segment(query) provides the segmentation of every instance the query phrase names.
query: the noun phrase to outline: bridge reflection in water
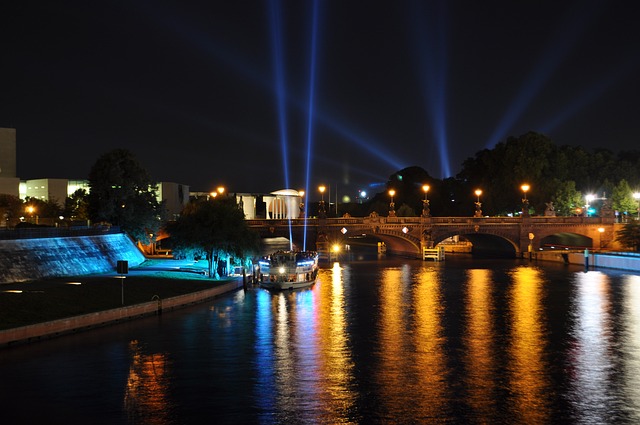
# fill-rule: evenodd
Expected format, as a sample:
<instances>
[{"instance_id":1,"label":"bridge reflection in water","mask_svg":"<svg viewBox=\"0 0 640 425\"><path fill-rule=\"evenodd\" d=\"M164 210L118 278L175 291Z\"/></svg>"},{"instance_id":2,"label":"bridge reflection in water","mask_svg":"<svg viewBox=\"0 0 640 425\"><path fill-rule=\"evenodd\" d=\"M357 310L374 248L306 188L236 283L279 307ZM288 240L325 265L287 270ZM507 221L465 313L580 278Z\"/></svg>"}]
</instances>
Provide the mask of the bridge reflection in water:
<instances>
[{"instance_id":1,"label":"bridge reflection in water","mask_svg":"<svg viewBox=\"0 0 640 425\"><path fill-rule=\"evenodd\" d=\"M365 235L375 237L386 244L388 253L416 258L422 258L423 249L430 248L454 236L461 236L473 243L474 253L499 254L506 256L519 257L530 251L536 251L547 242L567 240L569 244L582 249L599 249L606 248L615 240L615 217L430 217L382 217L376 215L362 218L338 218L278 220L263 220L259 219L247 220L248 226L259 232L262 238L292 236L296 245L302 247L302 240L307 241L307 249L312 249L315 244L317 250L327 256L329 248L333 243L346 244L351 237Z\"/></svg>"}]
</instances>

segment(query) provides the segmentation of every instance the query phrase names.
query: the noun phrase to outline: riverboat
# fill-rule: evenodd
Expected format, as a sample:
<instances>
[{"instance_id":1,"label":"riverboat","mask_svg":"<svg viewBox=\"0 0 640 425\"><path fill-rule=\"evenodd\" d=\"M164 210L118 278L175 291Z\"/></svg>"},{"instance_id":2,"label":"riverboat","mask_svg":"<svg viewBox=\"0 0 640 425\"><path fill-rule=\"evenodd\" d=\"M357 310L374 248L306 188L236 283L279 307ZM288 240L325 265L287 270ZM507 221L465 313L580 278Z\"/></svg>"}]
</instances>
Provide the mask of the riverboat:
<instances>
[{"instance_id":1,"label":"riverboat","mask_svg":"<svg viewBox=\"0 0 640 425\"><path fill-rule=\"evenodd\" d=\"M258 261L259 269L259 282L261 287L268 289L279 290L304 288L312 286L316 281L319 268L318 265L318 256L317 252L311 251L277 251L272 254L262 258Z\"/></svg>"}]
</instances>

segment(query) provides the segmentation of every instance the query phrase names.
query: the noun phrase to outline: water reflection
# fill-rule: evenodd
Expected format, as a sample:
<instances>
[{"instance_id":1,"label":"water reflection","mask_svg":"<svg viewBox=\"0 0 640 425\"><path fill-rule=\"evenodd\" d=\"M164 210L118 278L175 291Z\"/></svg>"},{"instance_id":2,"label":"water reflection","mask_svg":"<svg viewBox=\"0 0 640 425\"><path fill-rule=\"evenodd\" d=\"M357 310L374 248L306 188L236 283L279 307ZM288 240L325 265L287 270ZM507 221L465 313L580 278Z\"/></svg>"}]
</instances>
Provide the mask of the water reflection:
<instances>
[{"instance_id":1,"label":"water reflection","mask_svg":"<svg viewBox=\"0 0 640 425\"><path fill-rule=\"evenodd\" d=\"M129 347L131 358L129 371L124 396L124 407L130 422L135 424L139 422L158 425L173 423L169 413L171 405L169 401L168 389L170 380L168 373L168 364L165 355L159 353L145 354L137 340L130 342Z\"/></svg>"},{"instance_id":2,"label":"water reflection","mask_svg":"<svg viewBox=\"0 0 640 425\"><path fill-rule=\"evenodd\" d=\"M549 423L550 413L550 391L551 384L547 375L548 365L543 356L548 340L545 334L545 324L547 320L542 307L543 289L544 281L540 271L536 268L530 267L518 267L512 273L513 284L511 288L509 301L511 325L508 368L511 401L513 408L513 415L518 418L520 423L535 424Z\"/></svg>"},{"instance_id":3,"label":"water reflection","mask_svg":"<svg viewBox=\"0 0 640 425\"><path fill-rule=\"evenodd\" d=\"M493 294L492 272L487 269L472 269L467 271L466 296L466 330L464 337L466 358L465 359L465 386L467 391L466 400L473 412L473 416L478 418L480 423L489 423L496 408L496 362L495 331L493 322L495 310L493 300Z\"/></svg>"},{"instance_id":4,"label":"water reflection","mask_svg":"<svg viewBox=\"0 0 640 425\"><path fill-rule=\"evenodd\" d=\"M640 423L640 276L636 276L626 275L623 280L624 298L622 316L623 329L622 334L622 357L624 361L622 369L624 388L623 394L626 394L625 407L632 422Z\"/></svg>"},{"instance_id":5,"label":"water reflection","mask_svg":"<svg viewBox=\"0 0 640 425\"><path fill-rule=\"evenodd\" d=\"M569 357L573 373L569 399L576 412L577 419L581 423L607 423L611 418L610 406L617 400L611 383L614 364L611 356L613 345L613 330L611 326L612 313L610 299L611 295L609 281L606 275L598 272L576 274L576 293L572 308L572 313L575 323L571 333L573 340Z\"/></svg>"},{"instance_id":6,"label":"water reflection","mask_svg":"<svg viewBox=\"0 0 640 425\"><path fill-rule=\"evenodd\" d=\"M259 389L257 393L258 398L266 397L259 402L261 422L287 422L318 423L347 423L346 417L352 412L356 394L352 387L352 356L349 350L344 307L343 286L340 266L336 265L331 271L321 271L319 279L313 289L287 292L273 293L262 291L257 295L258 301L256 344Z\"/></svg>"},{"instance_id":7,"label":"water reflection","mask_svg":"<svg viewBox=\"0 0 640 425\"><path fill-rule=\"evenodd\" d=\"M318 337L317 346L319 350L316 356L319 372L320 400L322 404L322 423L347 423L349 416L353 412L356 400L356 393L353 380L353 355L349 346L349 337L347 333L347 325L345 308L343 270L338 263L334 263L331 273L331 281L319 285L316 309L317 313L316 321L318 328Z\"/></svg>"},{"instance_id":8,"label":"water reflection","mask_svg":"<svg viewBox=\"0 0 640 425\"><path fill-rule=\"evenodd\" d=\"M433 268L425 268L416 276L417 282L414 293L415 327L412 337L415 348L415 356L412 373L415 374L416 379L412 386L411 391L414 396L412 405L413 417L419 420L432 420L436 418L441 419L446 416L446 408L449 401L446 359L444 350L445 338L443 334L442 317L445 307L441 291L441 278L438 270Z\"/></svg>"},{"instance_id":9,"label":"water reflection","mask_svg":"<svg viewBox=\"0 0 640 425\"><path fill-rule=\"evenodd\" d=\"M408 307L403 301L405 286L402 270L398 268L385 269L382 274L379 288L380 308L380 317L378 323L379 340L376 352L379 359L379 365L376 369L376 385L380 392L380 409L392 418L410 415L411 406L405 398L411 391L406 371L410 369L412 363L409 354L408 339L405 334L405 315Z\"/></svg>"},{"instance_id":10,"label":"water reflection","mask_svg":"<svg viewBox=\"0 0 640 425\"><path fill-rule=\"evenodd\" d=\"M203 305L39 343L0 350L0 397L3 401L3 423L45 423L56 417L68 423L124 423L369 423L640 423L640 277L613 272L586 272L562 266L530 267L530 262L488 262L456 260L453 255L443 264L403 261L350 264L322 270L317 284L310 290L271 293L258 288L226 295Z\"/></svg>"}]
</instances>

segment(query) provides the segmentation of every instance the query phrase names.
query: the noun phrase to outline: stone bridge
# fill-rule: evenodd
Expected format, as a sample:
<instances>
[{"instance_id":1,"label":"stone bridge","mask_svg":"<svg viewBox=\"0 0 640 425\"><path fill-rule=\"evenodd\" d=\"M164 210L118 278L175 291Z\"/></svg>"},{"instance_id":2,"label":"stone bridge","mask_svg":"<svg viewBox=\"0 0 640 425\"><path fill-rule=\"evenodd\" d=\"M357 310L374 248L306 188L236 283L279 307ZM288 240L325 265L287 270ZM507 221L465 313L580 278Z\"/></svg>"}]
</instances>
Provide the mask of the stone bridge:
<instances>
[{"instance_id":1,"label":"stone bridge","mask_svg":"<svg viewBox=\"0 0 640 425\"><path fill-rule=\"evenodd\" d=\"M316 249L321 252L327 248L327 244L340 243L348 243L348 238L364 235L375 237L386 244L388 253L398 255L421 258L423 248L430 248L451 237L458 235L470 241L473 245L473 253L521 256L530 249L534 251L547 244L563 244L574 247L594 249L605 248L615 240L614 217L423 217L382 217L376 215L362 218L322 218L270 220L259 219L247 220L250 227L258 231L263 238L272 237L285 237L301 248L306 240L306 249Z\"/></svg>"}]
</instances>

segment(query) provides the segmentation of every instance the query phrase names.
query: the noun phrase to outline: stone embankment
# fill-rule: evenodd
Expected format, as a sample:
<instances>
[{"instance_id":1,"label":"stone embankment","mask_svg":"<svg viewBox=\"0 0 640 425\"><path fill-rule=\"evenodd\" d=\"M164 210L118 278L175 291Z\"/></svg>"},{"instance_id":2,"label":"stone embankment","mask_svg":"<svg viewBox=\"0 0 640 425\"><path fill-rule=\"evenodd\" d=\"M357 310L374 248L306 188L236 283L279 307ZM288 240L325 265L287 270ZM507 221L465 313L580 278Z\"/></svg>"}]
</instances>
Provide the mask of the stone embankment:
<instances>
[{"instance_id":1,"label":"stone embankment","mask_svg":"<svg viewBox=\"0 0 640 425\"><path fill-rule=\"evenodd\" d=\"M165 299L158 299L150 302L77 316L26 326L4 330L0 331L0 347L23 343L32 342L42 339L50 338L62 335L133 319L153 315L159 315L163 312L202 302L206 300L243 287L243 278L239 277L219 286L206 290Z\"/></svg>"},{"instance_id":2,"label":"stone embankment","mask_svg":"<svg viewBox=\"0 0 640 425\"><path fill-rule=\"evenodd\" d=\"M542 251L535 253L535 259L543 261L548 261L561 262L567 264L583 265L590 268L603 268L636 271L640 271L640 254L628 252L609 252L577 251Z\"/></svg>"}]
</instances>

